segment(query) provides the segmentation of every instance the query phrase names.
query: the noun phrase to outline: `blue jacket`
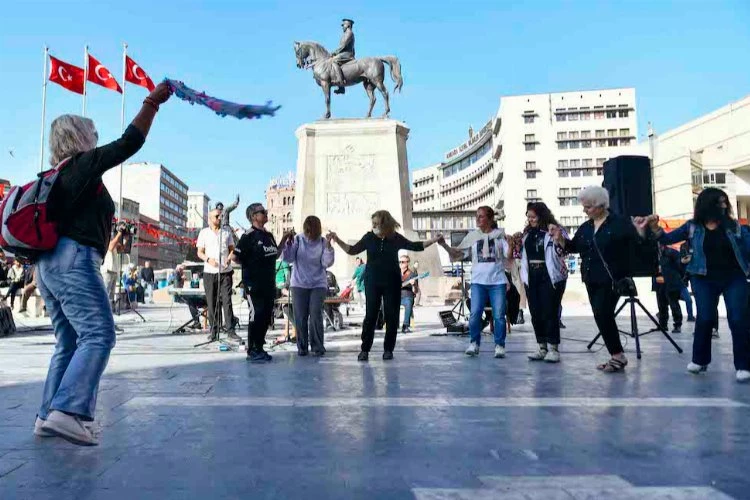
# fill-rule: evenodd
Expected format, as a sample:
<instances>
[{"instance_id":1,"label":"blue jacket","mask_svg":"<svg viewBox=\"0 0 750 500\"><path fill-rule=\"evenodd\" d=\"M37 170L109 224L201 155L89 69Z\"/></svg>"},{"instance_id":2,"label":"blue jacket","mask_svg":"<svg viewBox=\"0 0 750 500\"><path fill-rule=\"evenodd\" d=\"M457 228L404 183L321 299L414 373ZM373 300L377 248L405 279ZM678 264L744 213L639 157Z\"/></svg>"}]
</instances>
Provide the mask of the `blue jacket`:
<instances>
[{"instance_id":1,"label":"blue jacket","mask_svg":"<svg viewBox=\"0 0 750 500\"><path fill-rule=\"evenodd\" d=\"M703 247L706 227L691 220L669 233L663 232L657 239L663 243L669 245L683 241L689 241L690 249L692 256L687 267L688 274L704 276L707 274L707 265ZM741 225L737 221L735 229L725 229L739 266L747 277L750 273L750 268L748 264L750 253L750 227Z\"/></svg>"}]
</instances>

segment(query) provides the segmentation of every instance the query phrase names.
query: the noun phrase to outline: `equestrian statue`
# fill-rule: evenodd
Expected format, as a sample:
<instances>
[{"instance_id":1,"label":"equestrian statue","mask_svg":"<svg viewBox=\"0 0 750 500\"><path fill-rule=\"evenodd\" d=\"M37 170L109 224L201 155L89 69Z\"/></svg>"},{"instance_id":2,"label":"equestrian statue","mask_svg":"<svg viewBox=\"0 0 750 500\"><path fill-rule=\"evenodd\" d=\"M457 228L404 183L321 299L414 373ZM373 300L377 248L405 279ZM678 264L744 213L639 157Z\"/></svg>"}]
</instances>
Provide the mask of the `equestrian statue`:
<instances>
[{"instance_id":1,"label":"equestrian statue","mask_svg":"<svg viewBox=\"0 0 750 500\"><path fill-rule=\"evenodd\" d=\"M312 41L294 42L294 47L298 68L305 69L312 68L314 79L324 92L326 107L325 119L331 118L330 104L332 87L338 87L333 93L344 94L346 87L362 83L371 103L366 117L370 118L376 101L375 92L376 88L382 93L385 103L385 112L383 117L388 117L390 110L388 91L384 83L385 75L385 64L389 65L391 72L391 76L395 83L394 91L400 91L403 85L400 62L396 56L367 57L360 59L355 59L355 40L353 30L354 21L347 19L342 19L343 34L339 46L333 53L329 53L321 44Z\"/></svg>"}]
</instances>

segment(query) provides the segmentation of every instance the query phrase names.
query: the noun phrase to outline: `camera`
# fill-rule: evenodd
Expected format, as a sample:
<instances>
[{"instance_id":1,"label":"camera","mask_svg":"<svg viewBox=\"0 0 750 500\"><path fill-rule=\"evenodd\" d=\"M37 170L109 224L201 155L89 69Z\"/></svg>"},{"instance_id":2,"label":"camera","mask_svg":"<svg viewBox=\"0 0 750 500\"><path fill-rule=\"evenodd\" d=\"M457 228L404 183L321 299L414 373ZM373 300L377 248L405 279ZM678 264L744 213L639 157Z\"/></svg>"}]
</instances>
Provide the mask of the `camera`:
<instances>
[{"instance_id":1,"label":"camera","mask_svg":"<svg viewBox=\"0 0 750 500\"><path fill-rule=\"evenodd\" d=\"M137 225L133 223L123 220L116 223L116 232L121 233L124 235L133 235L137 234Z\"/></svg>"}]
</instances>

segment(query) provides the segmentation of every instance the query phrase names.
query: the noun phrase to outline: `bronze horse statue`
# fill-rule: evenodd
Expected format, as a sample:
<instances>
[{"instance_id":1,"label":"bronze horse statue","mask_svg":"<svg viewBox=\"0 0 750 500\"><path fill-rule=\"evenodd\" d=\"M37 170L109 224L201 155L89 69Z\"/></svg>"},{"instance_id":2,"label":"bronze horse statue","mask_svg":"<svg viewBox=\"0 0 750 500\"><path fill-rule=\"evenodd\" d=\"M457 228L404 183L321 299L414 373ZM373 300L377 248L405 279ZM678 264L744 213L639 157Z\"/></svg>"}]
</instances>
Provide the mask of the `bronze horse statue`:
<instances>
[{"instance_id":1,"label":"bronze horse statue","mask_svg":"<svg viewBox=\"0 0 750 500\"><path fill-rule=\"evenodd\" d=\"M391 76L395 83L394 91L399 92L403 85L400 62L396 56L382 56L378 57L367 57L347 62L341 67L345 80L345 86L351 86L362 83L371 103L366 117L371 118L376 99L374 92L376 88L381 92L385 101L385 112L383 117L388 117L390 110L388 91L384 83L385 75L385 63L390 66ZM331 118L330 104L332 81L332 62L330 53L320 44L310 41L294 42L294 47L298 68L305 69L312 67L314 79L324 92L326 104L326 119Z\"/></svg>"}]
</instances>

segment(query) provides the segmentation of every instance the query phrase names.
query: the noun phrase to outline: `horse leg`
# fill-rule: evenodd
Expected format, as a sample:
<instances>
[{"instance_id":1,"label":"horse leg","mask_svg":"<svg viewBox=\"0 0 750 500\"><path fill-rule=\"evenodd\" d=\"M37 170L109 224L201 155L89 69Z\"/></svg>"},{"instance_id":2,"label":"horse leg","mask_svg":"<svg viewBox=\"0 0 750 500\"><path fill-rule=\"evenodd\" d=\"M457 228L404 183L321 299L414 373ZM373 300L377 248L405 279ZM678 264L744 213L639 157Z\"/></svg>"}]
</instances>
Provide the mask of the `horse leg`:
<instances>
[{"instance_id":1,"label":"horse leg","mask_svg":"<svg viewBox=\"0 0 750 500\"><path fill-rule=\"evenodd\" d=\"M376 83L378 89L384 97L385 105L385 111L382 118L388 118L390 113L389 96L388 92L383 80Z\"/></svg>"},{"instance_id":2,"label":"horse leg","mask_svg":"<svg viewBox=\"0 0 750 500\"><path fill-rule=\"evenodd\" d=\"M371 82L365 81L363 84L369 98L370 102L369 109L366 117L371 118L374 107L376 100L375 94L374 92L375 88Z\"/></svg>"},{"instance_id":3,"label":"horse leg","mask_svg":"<svg viewBox=\"0 0 750 500\"><path fill-rule=\"evenodd\" d=\"M330 105L331 99L331 86L330 82L324 81L321 83L321 87L324 93L326 106L326 112L323 119L330 119L331 115Z\"/></svg>"}]
</instances>

